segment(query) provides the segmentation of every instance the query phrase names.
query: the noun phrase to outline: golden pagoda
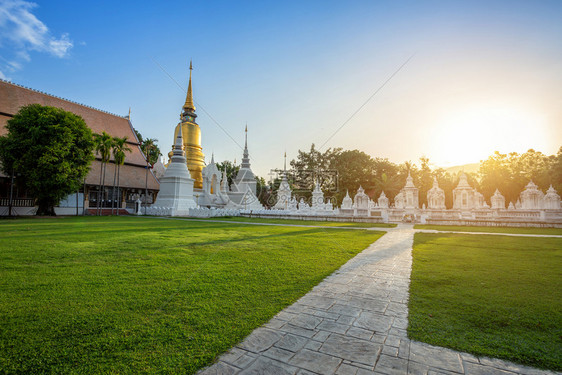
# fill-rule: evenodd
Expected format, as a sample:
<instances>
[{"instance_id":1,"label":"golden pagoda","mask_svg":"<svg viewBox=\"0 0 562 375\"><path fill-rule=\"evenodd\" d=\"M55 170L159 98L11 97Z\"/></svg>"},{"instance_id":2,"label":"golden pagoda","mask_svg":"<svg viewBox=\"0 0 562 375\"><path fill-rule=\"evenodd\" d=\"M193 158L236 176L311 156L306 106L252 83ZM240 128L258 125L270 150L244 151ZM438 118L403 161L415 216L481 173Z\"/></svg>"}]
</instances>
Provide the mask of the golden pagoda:
<instances>
[{"instance_id":1,"label":"golden pagoda","mask_svg":"<svg viewBox=\"0 0 562 375\"><path fill-rule=\"evenodd\" d=\"M190 62L190 72L188 88L186 100L180 116L180 123L176 126L174 134L174 139L176 139L180 128L182 132L183 143L186 156L186 163L191 176L194 180L194 189L202 189L202 170L205 166L204 157L201 144L201 131L199 125L195 122L196 117L192 91L192 79L191 75L193 70L191 60ZM171 158L171 151L169 154Z\"/></svg>"}]
</instances>

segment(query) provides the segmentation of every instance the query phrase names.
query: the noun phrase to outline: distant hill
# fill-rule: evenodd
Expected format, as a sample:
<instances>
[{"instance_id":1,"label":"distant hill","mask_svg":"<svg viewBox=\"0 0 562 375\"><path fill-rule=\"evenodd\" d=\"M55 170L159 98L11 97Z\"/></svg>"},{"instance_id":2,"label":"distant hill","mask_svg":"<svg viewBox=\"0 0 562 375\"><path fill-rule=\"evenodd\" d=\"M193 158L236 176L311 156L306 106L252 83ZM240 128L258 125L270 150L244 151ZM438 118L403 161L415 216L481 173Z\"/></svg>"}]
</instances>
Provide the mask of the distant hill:
<instances>
[{"instance_id":1,"label":"distant hill","mask_svg":"<svg viewBox=\"0 0 562 375\"><path fill-rule=\"evenodd\" d=\"M463 171L466 173L473 173L478 172L478 171L480 167L480 163L470 163L472 164L467 164L458 166L448 167L450 168L445 168L445 171L451 174L456 174L461 171Z\"/></svg>"}]
</instances>

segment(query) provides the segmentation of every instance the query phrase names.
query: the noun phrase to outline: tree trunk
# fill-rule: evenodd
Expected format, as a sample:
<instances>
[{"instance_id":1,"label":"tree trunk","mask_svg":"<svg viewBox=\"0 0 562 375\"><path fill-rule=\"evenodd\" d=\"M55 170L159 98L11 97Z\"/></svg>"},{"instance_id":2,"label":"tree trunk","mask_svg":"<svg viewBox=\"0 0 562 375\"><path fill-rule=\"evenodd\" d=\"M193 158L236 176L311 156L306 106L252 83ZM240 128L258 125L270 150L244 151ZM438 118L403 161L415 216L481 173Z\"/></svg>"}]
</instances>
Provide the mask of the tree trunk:
<instances>
[{"instance_id":1,"label":"tree trunk","mask_svg":"<svg viewBox=\"0 0 562 375\"><path fill-rule=\"evenodd\" d=\"M105 163L103 169L103 176L101 190L101 196L102 198L100 203L102 203L101 206L100 213L99 213L101 217L103 210L103 198L105 193L104 189L105 185L105 181L106 165L108 163Z\"/></svg>"},{"instance_id":2,"label":"tree trunk","mask_svg":"<svg viewBox=\"0 0 562 375\"><path fill-rule=\"evenodd\" d=\"M146 215L147 211L148 197L148 191L147 187L148 181L148 159L147 161L146 171L145 180L145 210L144 214Z\"/></svg>"},{"instance_id":3,"label":"tree trunk","mask_svg":"<svg viewBox=\"0 0 562 375\"><path fill-rule=\"evenodd\" d=\"M99 215L100 203L100 199L102 180L103 165L103 161L101 164L100 175L100 180L98 188L97 200L96 205L96 216Z\"/></svg>"},{"instance_id":4,"label":"tree trunk","mask_svg":"<svg viewBox=\"0 0 562 375\"><path fill-rule=\"evenodd\" d=\"M118 198L117 211L116 213L118 217L121 206L121 202L120 185L120 165L117 165L117 196Z\"/></svg>"},{"instance_id":5,"label":"tree trunk","mask_svg":"<svg viewBox=\"0 0 562 375\"><path fill-rule=\"evenodd\" d=\"M115 163L113 187L112 188L112 198L111 213L113 216L113 209L115 198L115 186L116 182L117 168L117 164Z\"/></svg>"},{"instance_id":6,"label":"tree trunk","mask_svg":"<svg viewBox=\"0 0 562 375\"><path fill-rule=\"evenodd\" d=\"M38 200L37 203L38 205L38 209L36 215L39 216L56 216L56 214L54 208L54 204L52 201L48 200Z\"/></svg>"}]
</instances>

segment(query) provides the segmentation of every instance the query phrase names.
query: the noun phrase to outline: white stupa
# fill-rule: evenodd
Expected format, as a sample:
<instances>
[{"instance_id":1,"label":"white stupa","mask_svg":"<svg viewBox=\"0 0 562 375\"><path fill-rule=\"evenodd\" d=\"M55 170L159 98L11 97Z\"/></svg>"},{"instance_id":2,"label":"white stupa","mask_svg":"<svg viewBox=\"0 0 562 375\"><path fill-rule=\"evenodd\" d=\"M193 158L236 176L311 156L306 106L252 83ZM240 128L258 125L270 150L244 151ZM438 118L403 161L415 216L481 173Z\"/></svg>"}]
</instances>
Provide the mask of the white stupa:
<instances>
[{"instance_id":1,"label":"white stupa","mask_svg":"<svg viewBox=\"0 0 562 375\"><path fill-rule=\"evenodd\" d=\"M191 178L189 171L187 167L185 154L183 147L182 132L178 132L176 141L173 147L171 159L169 164L160 180L160 190L158 194L156 202L152 206L156 208L170 209L171 216L185 216L189 215L189 209L197 206L193 196L194 179Z\"/></svg>"},{"instance_id":2,"label":"white stupa","mask_svg":"<svg viewBox=\"0 0 562 375\"><path fill-rule=\"evenodd\" d=\"M287 179L286 164L286 152L283 158L285 158L284 165L284 170L281 177L282 177L279 187L277 191L277 199L276 203L273 208L283 210L288 210L290 205L291 209L296 209L297 203L296 205L296 201L291 203L292 191Z\"/></svg>"}]
</instances>

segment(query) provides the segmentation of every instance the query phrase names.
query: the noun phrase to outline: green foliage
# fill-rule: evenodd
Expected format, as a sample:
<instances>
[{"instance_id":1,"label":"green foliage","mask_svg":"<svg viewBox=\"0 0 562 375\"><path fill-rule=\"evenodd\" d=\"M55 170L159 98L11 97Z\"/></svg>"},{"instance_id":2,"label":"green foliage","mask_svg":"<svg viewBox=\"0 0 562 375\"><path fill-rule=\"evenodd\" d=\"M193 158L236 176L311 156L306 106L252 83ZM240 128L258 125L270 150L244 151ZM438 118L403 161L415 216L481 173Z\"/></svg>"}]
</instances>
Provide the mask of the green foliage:
<instances>
[{"instance_id":1,"label":"green foliage","mask_svg":"<svg viewBox=\"0 0 562 375\"><path fill-rule=\"evenodd\" d=\"M517 153L502 154L497 151L486 160L482 162L479 172L481 183L482 192L486 199L489 199L494 193L497 188L505 198L508 205L510 201L514 203L519 199L520 194L531 179L540 189L544 191L552 184L556 190L560 192L562 188L562 146L556 156L547 156L532 149L521 155Z\"/></svg>"},{"instance_id":2,"label":"green foliage","mask_svg":"<svg viewBox=\"0 0 562 375\"><path fill-rule=\"evenodd\" d=\"M240 166L236 166L231 162L227 160L226 160L221 163L216 163L218 170L222 172L226 171L228 183L229 187L230 187L236 176L240 168Z\"/></svg>"},{"instance_id":3,"label":"green foliage","mask_svg":"<svg viewBox=\"0 0 562 375\"><path fill-rule=\"evenodd\" d=\"M4 172L9 175L14 171L19 174L30 193L37 199L38 208L37 215L54 215L54 207L66 196L78 190L88 172L93 156L92 152L94 145L92 141L92 133L82 118L70 112L57 108L33 104L21 108L17 114L7 122L6 126L8 133L0 139L0 159L2 163Z\"/></svg>"},{"instance_id":4,"label":"green foliage","mask_svg":"<svg viewBox=\"0 0 562 375\"><path fill-rule=\"evenodd\" d=\"M193 374L240 341L254 329L268 321L282 309L291 304L367 246L381 236L381 231L266 226L128 217L75 217L52 220L18 220L0 223L0 368L0 372L28 374L49 373L104 374L171 373Z\"/></svg>"},{"instance_id":5,"label":"green foliage","mask_svg":"<svg viewBox=\"0 0 562 375\"><path fill-rule=\"evenodd\" d=\"M114 141L113 137L106 132L102 130L102 134L96 134L98 133L93 134L94 142L94 148L100 158L102 163L106 163L109 162L111 155L111 151L114 145Z\"/></svg>"},{"instance_id":6,"label":"green foliage","mask_svg":"<svg viewBox=\"0 0 562 375\"><path fill-rule=\"evenodd\" d=\"M500 358L524 364L558 371L562 370L562 285L560 275L562 267L562 238L549 238L417 233L414 240L412 273L410 289L408 334L412 339L481 356Z\"/></svg>"},{"instance_id":7,"label":"green foliage","mask_svg":"<svg viewBox=\"0 0 562 375\"><path fill-rule=\"evenodd\" d=\"M297 159L289 162L295 172L292 185L299 190L301 196L308 198L315 183L315 179L319 177L326 198L333 197L339 205L348 190L352 196L361 185L372 196L378 197L383 190L379 190L387 186L388 176L396 174L399 167L385 159L379 158L372 159L368 154L358 150L345 150L341 148L329 149L322 153L316 149L313 143L309 152L298 151ZM387 193L392 197L399 191L392 188ZM397 185L397 179L392 179L392 185Z\"/></svg>"},{"instance_id":8,"label":"green foliage","mask_svg":"<svg viewBox=\"0 0 562 375\"><path fill-rule=\"evenodd\" d=\"M138 140L139 144L142 144L143 142L143 137L141 133L135 129L134 130L135 134Z\"/></svg>"},{"instance_id":9,"label":"green foliage","mask_svg":"<svg viewBox=\"0 0 562 375\"><path fill-rule=\"evenodd\" d=\"M120 166L124 164L126 155L125 153L133 151L127 145L128 136L127 138L126 136L121 138L119 137L113 137L113 143L112 152L114 157L115 163Z\"/></svg>"},{"instance_id":10,"label":"green foliage","mask_svg":"<svg viewBox=\"0 0 562 375\"><path fill-rule=\"evenodd\" d=\"M157 144L158 140L153 138L148 138L143 140L140 146L141 149L144 154L148 164L150 163L151 169L157 161L161 153L159 148Z\"/></svg>"}]
</instances>

